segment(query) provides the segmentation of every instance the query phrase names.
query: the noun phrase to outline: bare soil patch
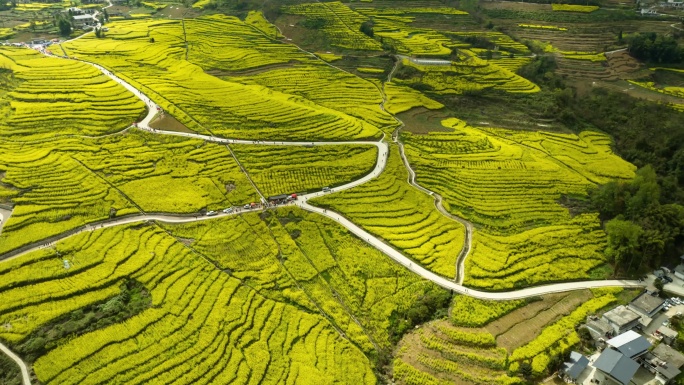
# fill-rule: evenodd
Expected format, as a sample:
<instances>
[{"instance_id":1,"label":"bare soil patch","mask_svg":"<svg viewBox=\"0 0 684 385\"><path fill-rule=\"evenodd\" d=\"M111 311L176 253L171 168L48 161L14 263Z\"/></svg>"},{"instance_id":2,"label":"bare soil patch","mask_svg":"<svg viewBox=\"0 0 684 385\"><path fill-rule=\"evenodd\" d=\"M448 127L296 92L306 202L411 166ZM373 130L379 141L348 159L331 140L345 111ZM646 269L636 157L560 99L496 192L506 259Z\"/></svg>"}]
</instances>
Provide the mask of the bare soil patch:
<instances>
[{"instance_id":1,"label":"bare soil patch","mask_svg":"<svg viewBox=\"0 0 684 385\"><path fill-rule=\"evenodd\" d=\"M180 132L191 133L196 133L190 129L172 116L168 114L163 114L158 116L150 123L150 127L156 129L168 131Z\"/></svg>"},{"instance_id":2,"label":"bare soil patch","mask_svg":"<svg viewBox=\"0 0 684 385\"><path fill-rule=\"evenodd\" d=\"M496 337L497 345L506 349L510 352L535 338L542 331L545 326L554 322L568 314L583 302L592 297L590 290L585 290L568 293L546 295L542 301L535 302L516 310L484 327Z\"/></svg>"},{"instance_id":3,"label":"bare soil patch","mask_svg":"<svg viewBox=\"0 0 684 385\"><path fill-rule=\"evenodd\" d=\"M451 383L461 385L471 385L472 382L465 380L454 373L443 371L438 371L421 363L418 358L422 355L437 359L453 361L454 359L449 353L431 349L426 347L421 340L421 333L428 335L435 335L444 339L444 337L435 327L440 324L445 324L453 328L448 321L438 320L420 326L420 328L410 333L403 338L399 345L399 358L417 369L427 373L437 378L448 381ZM461 359L456 361L458 366L463 372L476 377L489 378L493 378L506 373L485 366L481 366L476 363L470 363L466 360ZM459 351L468 352L474 355L484 357L496 357L494 351L481 348L467 347L463 345L453 344L449 344ZM481 329L464 329L473 331Z\"/></svg>"},{"instance_id":4,"label":"bare soil patch","mask_svg":"<svg viewBox=\"0 0 684 385\"><path fill-rule=\"evenodd\" d=\"M648 69L637 60L632 57L625 51L606 54L607 62L609 66L616 76L623 80L634 79L650 75Z\"/></svg>"}]
</instances>

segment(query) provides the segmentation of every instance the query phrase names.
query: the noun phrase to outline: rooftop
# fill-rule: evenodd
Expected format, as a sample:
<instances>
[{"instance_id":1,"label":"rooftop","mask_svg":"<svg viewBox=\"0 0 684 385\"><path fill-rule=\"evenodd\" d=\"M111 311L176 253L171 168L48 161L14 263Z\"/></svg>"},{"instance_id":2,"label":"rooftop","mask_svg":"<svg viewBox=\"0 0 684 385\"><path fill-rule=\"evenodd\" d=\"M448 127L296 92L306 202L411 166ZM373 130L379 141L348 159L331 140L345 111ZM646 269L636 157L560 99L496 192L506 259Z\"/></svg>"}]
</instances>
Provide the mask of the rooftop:
<instances>
[{"instance_id":1,"label":"rooftop","mask_svg":"<svg viewBox=\"0 0 684 385\"><path fill-rule=\"evenodd\" d=\"M652 354L671 365L679 369L684 363L684 355L667 345L661 342L652 352Z\"/></svg>"},{"instance_id":2,"label":"rooftop","mask_svg":"<svg viewBox=\"0 0 684 385\"><path fill-rule=\"evenodd\" d=\"M610 375L620 383L624 385L627 385L633 377L639 367L639 364L615 350L609 349L605 349L597 359L593 366L597 369Z\"/></svg>"},{"instance_id":3,"label":"rooftop","mask_svg":"<svg viewBox=\"0 0 684 385\"><path fill-rule=\"evenodd\" d=\"M620 326L624 326L637 320L640 318L640 315L622 305L607 312L602 316L612 323Z\"/></svg>"},{"instance_id":4,"label":"rooftop","mask_svg":"<svg viewBox=\"0 0 684 385\"><path fill-rule=\"evenodd\" d=\"M644 313L649 314L655 311L664 304L664 300L658 297L653 296L646 293L642 293L630 303L630 306L634 307L635 309Z\"/></svg>"},{"instance_id":5,"label":"rooftop","mask_svg":"<svg viewBox=\"0 0 684 385\"><path fill-rule=\"evenodd\" d=\"M564 362L563 366L565 374L574 380L576 380L583 371L585 370L589 363L589 360L583 355L574 351L570 353L570 358L569 362Z\"/></svg>"},{"instance_id":6,"label":"rooftop","mask_svg":"<svg viewBox=\"0 0 684 385\"><path fill-rule=\"evenodd\" d=\"M665 326L661 326L656 330L661 334L667 336L667 337L676 338L678 334L678 332L672 329Z\"/></svg>"},{"instance_id":7,"label":"rooftop","mask_svg":"<svg viewBox=\"0 0 684 385\"><path fill-rule=\"evenodd\" d=\"M586 323L587 328L594 339L602 338L606 338L606 334L613 332L613 328L609 323L602 319L594 320L588 319Z\"/></svg>"},{"instance_id":8,"label":"rooftop","mask_svg":"<svg viewBox=\"0 0 684 385\"><path fill-rule=\"evenodd\" d=\"M76 20L93 19L93 16L91 15L76 15L72 17Z\"/></svg>"},{"instance_id":9,"label":"rooftop","mask_svg":"<svg viewBox=\"0 0 684 385\"><path fill-rule=\"evenodd\" d=\"M652 345L644 337L631 330L622 334L607 341L607 344L613 347L626 356L631 358L647 350Z\"/></svg>"}]
</instances>

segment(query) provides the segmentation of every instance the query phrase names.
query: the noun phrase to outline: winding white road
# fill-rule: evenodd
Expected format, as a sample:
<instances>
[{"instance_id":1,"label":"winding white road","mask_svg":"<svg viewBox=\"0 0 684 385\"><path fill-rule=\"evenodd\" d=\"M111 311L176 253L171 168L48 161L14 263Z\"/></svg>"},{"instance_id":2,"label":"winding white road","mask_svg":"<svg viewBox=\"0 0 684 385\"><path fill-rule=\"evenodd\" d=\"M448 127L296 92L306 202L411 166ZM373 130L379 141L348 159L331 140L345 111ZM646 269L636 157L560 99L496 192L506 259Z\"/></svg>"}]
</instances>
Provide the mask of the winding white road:
<instances>
[{"instance_id":1,"label":"winding white road","mask_svg":"<svg viewBox=\"0 0 684 385\"><path fill-rule=\"evenodd\" d=\"M378 176L385 169L388 153L388 143L382 141L315 142L255 141L260 145L283 145L304 146L352 144L361 145L375 145L378 149L378 158L374 169L370 173L359 179L347 184L335 188L328 192L319 192L301 195L295 204L303 209L323 215L336 221L360 238L376 248L411 271L447 289L463 294L483 299L500 300L518 299L552 293L591 288L612 286L633 287L644 286L636 281L613 280L570 282L546 285L505 292L488 292L469 289L462 285L429 271L336 212L316 207L308 203L309 199L351 188L362 184ZM173 135L193 138L225 144L256 144L253 140L228 139L199 134L178 132L163 131L150 128L149 124L156 114L157 106L143 93L131 85L97 64L89 63L139 97L149 108L147 116L137 124L137 128L165 135ZM215 218L203 216L194 217L167 215L139 215L90 225L84 231L89 231L103 227L111 227L129 223L151 220L172 223L178 223L207 220ZM38 244L33 248L12 257L12 259L47 246ZM413 180L415 176L412 169L408 168ZM431 191L415 185L431 195ZM220 214L220 216L237 214Z\"/></svg>"},{"instance_id":2,"label":"winding white road","mask_svg":"<svg viewBox=\"0 0 684 385\"><path fill-rule=\"evenodd\" d=\"M382 138L377 141L305 142L260 141L222 138L201 134L165 131L151 128L149 125L157 113L159 107L145 94L100 65L82 61L93 66L140 98L148 106L148 113L143 120L136 124L136 128L160 134L194 138L228 145L233 144L281 145L300 146L341 145L348 144L377 146L378 156L374 169L362 178L334 188L327 192L318 192L300 195L294 204L305 210L325 216L339 223L362 240L368 243L412 272L444 288L457 293L488 300L507 300L527 298L553 293L600 287L640 287L646 284L637 281L617 280L565 282L509 291L495 292L486 292L467 288L462 285L465 257L470 253L473 227L471 223L448 212L443 208L441 196L415 183L415 174L404 153L403 145L398 138L398 131L404 126L402 122L393 139L399 146L402 158L409 173L409 183L435 198L435 205L443 214L463 224L466 228L466 243L459 257L456 282L431 272L358 226L337 212L317 207L308 203L309 199L358 186L379 176L386 166L390 146ZM51 247L54 243L82 232L144 221L156 221L168 223L182 223L209 220L220 217L239 214L246 211L257 211L261 209L248 209L236 208L234 212L229 214L221 213L216 216L185 216L161 214L144 214L89 224L79 232L52 239L50 243L38 242L21 253L7 253L0 257L0 262L8 261L46 247ZM20 366L24 385L30 385L30 379L27 366L20 358L0 343L0 349ZM448 61L428 59L409 59L418 64L435 65L447 65Z\"/></svg>"},{"instance_id":3,"label":"winding white road","mask_svg":"<svg viewBox=\"0 0 684 385\"><path fill-rule=\"evenodd\" d=\"M145 118L137 124L137 128L160 134L188 137L224 144L290 145L295 146L339 145L343 144L366 145L375 145L378 149L378 157L375 167L370 173L359 179L326 192L316 192L299 196L295 204L305 210L323 215L336 221L354 234L411 271L449 290L481 299L500 300L507 300L524 298L559 292L610 286L633 287L645 286L637 281L615 280L569 282L545 285L510 291L490 292L468 289L461 284L436 274L417 264L401 253L336 212L314 206L308 203L309 199L358 186L378 176L385 168L389 151L387 143L382 140L374 141L314 142L260 141L221 138L202 134L165 131L150 128L149 124L157 113L157 105L145 94L98 64L82 61L95 67L133 93L147 105L149 110ZM82 231L91 231L97 228L118 226L124 224L152 220L171 223L178 223L207 220L215 218L203 216L194 217L167 215L140 215L92 224ZM433 196L438 195L416 184L415 183L415 174L407 163L411 184ZM48 246L37 242L34 247L4 260L13 259L30 252ZM464 224L468 230L472 232L472 226L469 222L445 212L448 215ZM470 237L466 237L468 243L466 253L470 250ZM441 208L441 197L437 197L438 207ZM404 162L409 163L404 155ZM236 213L218 215L235 215ZM63 237L66 238L74 234Z\"/></svg>"},{"instance_id":4,"label":"winding white road","mask_svg":"<svg viewBox=\"0 0 684 385\"><path fill-rule=\"evenodd\" d=\"M24 385L28 385L31 383L28 368L21 358L0 342L0 351L4 352L8 356L14 361L15 361L20 368L21 372L22 380Z\"/></svg>"}]
</instances>

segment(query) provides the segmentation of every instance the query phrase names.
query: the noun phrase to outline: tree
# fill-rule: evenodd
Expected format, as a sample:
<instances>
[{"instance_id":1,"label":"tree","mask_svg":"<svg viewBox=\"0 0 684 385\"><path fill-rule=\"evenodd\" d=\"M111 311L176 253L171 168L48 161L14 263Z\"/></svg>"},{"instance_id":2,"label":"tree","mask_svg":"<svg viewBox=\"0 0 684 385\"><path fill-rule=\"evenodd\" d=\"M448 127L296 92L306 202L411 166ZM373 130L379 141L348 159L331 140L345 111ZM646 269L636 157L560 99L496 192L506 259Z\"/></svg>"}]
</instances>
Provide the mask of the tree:
<instances>
[{"instance_id":1,"label":"tree","mask_svg":"<svg viewBox=\"0 0 684 385\"><path fill-rule=\"evenodd\" d=\"M64 19L60 19L58 23L58 27L62 36L69 36L71 32L71 25L68 21Z\"/></svg>"},{"instance_id":2,"label":"tree","mask_svg":"<svg viewBox=\"0 0 684 385\"><path fill-rule=\"evenodd\" d=\"M603 219L611 219L620 214L624 211L625 204L624 199L624 186L616 181L611 181L595 190L590 191L590 200L593 207L596 210L600 213Z\"/></svg>"},{"instance_id":3,"label":"tree","mask_svg":"<svg viewBox=\"0 0 684 385\"><path fill-rule=\"evenodd\" d=\"M608 245L605 252L607 256L611 259L614 264L616 273L621 264L626 261L631 261L626 271L630 270L633 259L638 252L639 246L639 238L644 230L638 225L629 221L618 219L609 220L605 225L605 230L608 236Z\"/></svg>"},{"instance_id":4,"label":"tree","mask_svg":"<svg viewBox=\"0 0 684 385\"><path fill-rule=\"evenodd\" d=\"M373 22L369 20L362 23L360 27L360 31L368 36L372 38L374 37L373 24Z\"/></svg>"},{"instance_id":5,"label":"tree","mask_svg":"<svg viewBox=\"0 0 684 385\"><path fill-rule=\"evenodd\" d=\"M626 211L629 219L635 219L644 212L655 207L659 204L660 190L657 180L657 176L654 169L649 165L636 171L636 175L630 186L635 193L627 202L627 206Z\"/></svg>"},{"instance_id":6,"label":"tree","mask_svg":"<svg viewBox=\"0 0 684 385\"><path fill-rule=\"evenodd\" d=\"M522 362L520 365L520 372L523 376L528 377L530 377L532 374L532 368L529 362Z\"/></svg>"},{"instance_id":7,"label":"tree","mask_svg":"<svg viewBox=\"0 0 684 385\"><path fill-rule=\"evenodd\" d=\"M578 329L578 334L581 340L585 342L587 342L591 341L592 337L590 332L588 328L585 326L583 326Z\"/></svg>"},{"instance_id":8,"label":"tree","mask_svg":"<svg viewBox=\"0 0 684 385\"><path fill-rule=\"evenodd\" d=\"M631 38L629 44L628 51L632 56L645 61L663 63L677 63L684 59L684 52L678 45L677 40L673 37L661 35L654 33L642 33Z\"/></svg>"},{"instance_id":9,"label":"tree","mask_svg":"<svg viewBox=\"0 0 684 385\"><path fill-rule=\"evenodd\" d=\"M662 291L664 286L663 282L661 278L656 278L654 281L654 287L660 291Z\"/></svg>"}]
</instances>

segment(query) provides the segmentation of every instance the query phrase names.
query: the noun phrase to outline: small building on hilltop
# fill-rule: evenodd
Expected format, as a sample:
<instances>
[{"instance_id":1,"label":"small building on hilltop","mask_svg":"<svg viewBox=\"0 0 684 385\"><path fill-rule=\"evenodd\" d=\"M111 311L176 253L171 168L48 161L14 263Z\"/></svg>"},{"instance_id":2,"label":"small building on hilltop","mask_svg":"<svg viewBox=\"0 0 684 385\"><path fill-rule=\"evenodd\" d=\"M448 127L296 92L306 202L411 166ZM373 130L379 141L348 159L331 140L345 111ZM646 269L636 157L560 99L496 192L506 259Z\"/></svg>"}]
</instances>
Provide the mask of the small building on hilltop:
<instances>
[{"instance_id":1,"label":"small building on hilltop","mask_svg":"<svg viewBox=\"0 0 684 385\"><path fill-rule=\"evenodd\" d=\"M82 28L86 26L92 26L96 25L96 21L93 17L92 15L75 15L77 16L73 16L73 21L74 27L78 28Z\"/></svg>"},{"instance_id":2,"label":"small building on hilltop","mask_svg":"<svg viewBox=\"0 0 684 385\"><path fill-rule=\"evenodd\" d=\"M627 357L618 351L611 349L605 349L592 365L597 369L594 373L594 379L599 381L600 384L610 384L610 380L622 385L628 385L639 368L639 364L633 360Z\"/></svg>"},{"instance_id":3,"label":"small building on hilltop","mask_svg":"<svg viewBox=\"0 0 684 385\"><path fill-rule=\"evenodd\" d=\"M630 309L647 317L652 318L664 307L665 301L661 298L650 295L644 292L630 302L628 306Z\"/></svg>"},{"instance_id":4,"label":"small building on hilltop","mask_svg":"<svg viewBox=\"0 0 684 385\"><path fill-rule=\"evenodd\" d=\"M635 359L645 354L651 346L651 343L643 336L631 330L630 330L607 341L607 344L614 349L631 359Z\"/></svg>"},{"instance_id":5,"label":"small building on hilltop","mask_svg":"<svg viewBox=\"0 0 684 385\"><path fill-rule=\"evenodd\" d=\"M609 323L613 327L615 334L621 334L636 327L639 323L641 316L635 312L622 305L607 312L603 315L602 319Z\"/></svg>"}]
</instances>

